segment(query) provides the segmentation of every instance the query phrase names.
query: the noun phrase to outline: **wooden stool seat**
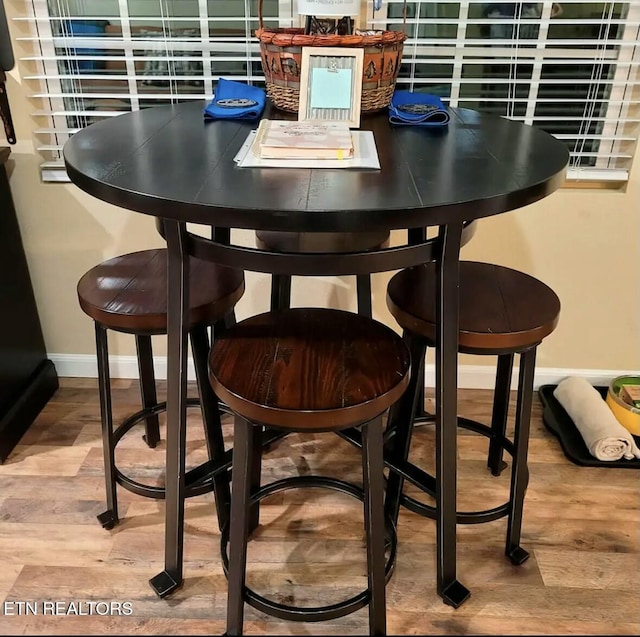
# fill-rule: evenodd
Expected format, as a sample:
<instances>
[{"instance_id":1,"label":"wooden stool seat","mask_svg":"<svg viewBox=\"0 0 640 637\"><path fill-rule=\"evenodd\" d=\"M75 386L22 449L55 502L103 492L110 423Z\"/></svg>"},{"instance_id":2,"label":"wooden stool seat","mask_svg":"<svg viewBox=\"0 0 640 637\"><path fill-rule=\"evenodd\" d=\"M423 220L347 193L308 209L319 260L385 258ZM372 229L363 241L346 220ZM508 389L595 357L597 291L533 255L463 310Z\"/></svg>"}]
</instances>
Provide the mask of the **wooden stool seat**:
<instances>
[{"instance_id":1,"label":"wooden stool seat","mask_svg":"<svg viewBox=\"0 0 640 637\"><path fill-rule=\"evenodd\" d=\"M263 314L238 323L216 340L210 355L210 381L218 396L234 411L251 420L274 426L299 430L331 431L365 422L379 415L400 398L408 382L409 361L408 352L398 335L386 326L356 314L326 309L298 308Z\"/></svg>"},{"instance_id":2,"label":"wooden stool seat","mask_svg":"<svg viewBox=\"0 0 640 637\"><path fill-rule=\"evenodd\" d=\"M460 265L460 290L459 349L463 353L497 352L501 350L518 351L534 346L554 330L558 322L560 310L560 301L554 291L542 282L522 272L501 266L485 263L462 261ZM387 299L389 310L401 327L421 335L433 343L436 337L435 305L436 291L436 270L434 262L426 265L404 270L395 275L389 283Z\"/></svg>"},{"instance_id":3,"label":"wooden stool seat","mask_svg":"<svg viewBox=\"0 0 640 637\"><path fill-rule=\"evenodd\" d=\"M402 396L409 382L410 354L402 339L394 331L368 317L332 309L299 308L274 311L247 319L226 330L214 343L209 359L209 377L213 389L235 414L230 523L221 533L221 552L228 583L226 635L242 635L245 602L267 614L294 621L320 621L339 618L368 605L370 635L386 635L385 585L393 569L397 541L394 524L384 513L384 477L382 415ZM328 488L357 497L363 502L367 552L367 588L349 599L324 606L295 606L266 599L246 585L247 545L250 533L259 523L259 502L263 497L295 487ZM325 476L299 475L279 480L261 487L261 462L260 433L265 425L291 432L337 432L348 429L360 435L362 451L363 487ZM385 539L390 545L389 559L385 560Z\"/></svg>"},{"instance_id":4,"label":"wooden stool seat","mask_svg":"<svg viewBox=\"0 0 640 637\"><path fill-rule=\"evenodd\" d=\"M84 312L95 321L110 329L135 333L167 333L167 249L152 249L112 258L90 269L79 281L77 291L80 305ZM242 271L227 268L191 257L189 325L211 325L232 309L244 293L244 276Z\"/></svg>"}]
</instances>

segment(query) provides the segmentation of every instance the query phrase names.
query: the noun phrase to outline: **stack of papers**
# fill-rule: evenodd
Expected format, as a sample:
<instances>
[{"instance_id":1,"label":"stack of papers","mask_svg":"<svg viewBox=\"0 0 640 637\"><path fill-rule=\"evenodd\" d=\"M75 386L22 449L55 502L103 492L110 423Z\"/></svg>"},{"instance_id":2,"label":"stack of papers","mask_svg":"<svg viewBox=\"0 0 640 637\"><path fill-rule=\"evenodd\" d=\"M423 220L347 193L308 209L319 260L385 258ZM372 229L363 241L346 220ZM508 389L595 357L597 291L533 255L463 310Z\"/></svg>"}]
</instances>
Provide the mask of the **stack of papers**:
<instances>
[{"instance_id":1,"label":"stack of papers","mask_svg":"<svg viewBox=\"0 0 640 637\"><path fill-rule=\"evenodd\" d=\"M309 168L365 168L380 169L380 164L374 138L373 132L355 130L351 131L353 147L353 154L351 158L337 159L321 159L310 157L294 159L262 157L259 129L250 132L240 150L233 159L240 168L253 167Z\"/></svg>"}]
</instances>

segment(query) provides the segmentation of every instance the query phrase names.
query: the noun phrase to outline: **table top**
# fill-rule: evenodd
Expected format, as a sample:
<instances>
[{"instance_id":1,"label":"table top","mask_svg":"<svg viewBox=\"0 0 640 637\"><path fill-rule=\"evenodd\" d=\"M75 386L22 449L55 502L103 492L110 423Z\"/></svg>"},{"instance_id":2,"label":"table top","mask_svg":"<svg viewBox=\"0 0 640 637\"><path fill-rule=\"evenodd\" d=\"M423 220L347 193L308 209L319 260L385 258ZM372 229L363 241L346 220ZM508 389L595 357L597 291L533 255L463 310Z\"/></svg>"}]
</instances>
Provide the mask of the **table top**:
<instances>
[{"instance_id":1,"label":"table top","mask_svg":"<svg viewBox=\"0 0 640 637\"><path fill-rule=\"evenodd\" d=\"M150 108L103 120L76 133L64 146L65 165L71 181L82 189L100 199L128 209L159 217L223 227L317 232L346 231L423 227L476 219L513 210L546 197L563 183L568 159L567 147L544 131L511 120L467 109L450 108L451 120L446 128L390 126L386 112L362 116L361 129L373 131L382 169L330 169L238 168L233 160L251 129L258 124L231 120L204 121L202 101ZM274 110L264 116L279 117Z\"/></svg>"}]
</instances>

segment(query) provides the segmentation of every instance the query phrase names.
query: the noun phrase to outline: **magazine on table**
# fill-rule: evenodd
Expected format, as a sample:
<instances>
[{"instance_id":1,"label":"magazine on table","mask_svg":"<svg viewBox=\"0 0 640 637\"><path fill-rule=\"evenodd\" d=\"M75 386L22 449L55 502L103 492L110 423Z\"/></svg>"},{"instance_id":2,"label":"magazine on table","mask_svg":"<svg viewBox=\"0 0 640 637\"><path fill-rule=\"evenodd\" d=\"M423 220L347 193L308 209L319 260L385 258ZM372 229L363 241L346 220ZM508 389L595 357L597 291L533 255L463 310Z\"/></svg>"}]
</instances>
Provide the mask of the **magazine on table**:
<instances>
[{"instance_id":1,"label":"magazine on table","mask_svg":"<svg viewBox=\"0 0 640 637\"><path fill-rule=\"evenodd\" d=\"M353 144L351 131L347 123L341 122L308 122L262 119L257 130L257 140L260 156L266 158L296 159L300 158L321 159L347 159L353 156Z\"/></svg>"}]
</instances>

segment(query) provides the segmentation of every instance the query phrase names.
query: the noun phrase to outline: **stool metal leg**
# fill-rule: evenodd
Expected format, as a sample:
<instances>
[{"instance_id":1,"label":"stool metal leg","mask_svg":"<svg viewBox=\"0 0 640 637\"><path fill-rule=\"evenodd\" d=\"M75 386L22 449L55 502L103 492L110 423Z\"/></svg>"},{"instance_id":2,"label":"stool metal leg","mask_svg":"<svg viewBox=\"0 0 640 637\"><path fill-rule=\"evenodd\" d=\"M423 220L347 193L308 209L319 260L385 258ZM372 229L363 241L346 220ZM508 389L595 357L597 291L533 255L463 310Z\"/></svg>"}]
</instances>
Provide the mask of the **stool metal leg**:
<instances>
[{"instance_id":1,"label":"stool metal leg","mask_svg":"<svg viewBox=\"0 0 640 637\"><path fill-rule=\"evenodd\" d=\"M395 432L390 453L391 461L406 461L409 455L413 426L413 419L416 409L416 404L421 394L419 385L420 374L412 372L409 384L399 402L392 411L391 421L387 428ZM390 471L387 483L385 505L386 514L396 525L398 520L401 496L404 482L404 478L394 471ZM405 341L408 336L408 344L412 362L419 367L423 366L424 357L426 348L426 341L418 336L409 335L405 332Z\"/></svg>"},{"instance_id":2,"label":"stool metal leg","mask_svg":"<svg viewBox=\"0 0 640 637\"><path fill-rule=\"evenodd\" d=\"M106 328L95 322L96 351L97 355L100 406L102 430L102 441L103 449L107 510L98 516L99 521L105 529L112 529L118 521L118 512L116 488L113 431L113 421L107 335Z\"/></svg>"},{"instance_id":3,"label":"stool metal leg","mask_svg":"<svg viewBox=\"0 0 640 637\"><path fill-rule=\"evenodd\" d=\"M425 373L424 365L422 365L420 369L420 375L419 386L420 396L416 406L415 417L423 417L426 415L424 406L425 402L425 397L424 393L425 381L424 377ZM407 241L409 245L415 245L426 241L427 237L427 229L418 227L419 228L409 228L407 231Z\"/></svg>"},{"instance_id":4,"label":"stool metal leg","mask_svg":"<svg viewBox=\"0 0 640 637\"><path fill-rule=\"evenodd\" d=\"M264 426L254 426L255 434L252 438L252 445L250 469L251 473L250 478L250 491L251 495L255 494L260 488L261 482L262 448L262 440L263 434L266 429ZM249 533L250 535L258 528L259 524L260 503L256 501L250 508Z\"/></svg>"},{"instance_id":5,"label":"stool metal leg","mask_svg":"<svg viewBox=\"0 0 640 637\"><path fill-rule=\"evenodd\" d=\"M257 491L260 487L262 450L262 439L260 435L254 436L254 452L252 458L252 470L251 493ZM227 329L234 325L236 321L234 312L229 312L222 321L217 322L214 326L214 338L222 333ZM259 514L260 502L255 502L251 508L250 534L259 526ZM222 529L223 524L220 517L220 509L218 509L219 519L219 523ZM222 492L227 499L228 486ZM208 363L206 359L204 368L206 373ZM217 494L216 496L216 505L218 508ZM262 431L267 430L263 426ZM222 441L222 436L220 433L220 438Z\"/></svg>"},{"instance_id":6,"label":"stool metal leg","mask_svg":"<svg viewBox=\"0 0 640 637\"><path fill-rule=\"evenodd\" d=\"M364 510L367 541L368 586L370 595L369 610L370 635L386 635L385 579L385 550L384 489L383 472L384 468L383 451L382 418L378 417L362 427L363 453L362 457L364 490Z\"/></svg>"},{"instance_id":7,"label":"stool metal leg","mask_svg":"<svg viewBox=\"0 0 640 637\"><path fill-rule=\"evenodd\" d=\"M506 430L510 392L511 379L514 360L514 354L500 354L498 358L491 424L491 433L487 465L494 476L499 476L507 465L503 460L503 447L502 443Z\"/></svg>"},{"instance_id":8,"label":"stool metal leg","mask_svg":"<svg viewBox=\"0 0 640 637\"><path fill-rule=\"evenodd\" d=\"M142 405L144 409L152 408L158 404L157 397L152 351L151 336L147 335L135 335L136 343L140 384ZM145 420L145 433L143 437L147 445L151 448L155 448L160 439L159 423L158 414L149 415Z\"/></svg>"},{"instance_id":9,"label":"stool metal leg","mask_svg":"<svg viewBox=\"0 0 640 637\"><path fill-rule=\"evenodd\" d=\"M250 511L249 503L254 441L257 432L251 424L240 416L236 416L234 424L234 449L232 471L232 490L230 528L227 616L227 635L242 635L243 631L244 601L244 590L246 575L246 564Z\"/></svg>"},{"instance_id":10,"label":"stool metal leg","mask_svg":"<svg viewBox=\"0 0 640 637\"><path fill-rule=\"evenodd\" d=\"M225 328L229 328L235 325L237 321L236 319L235 310L232 310L226 314L223 320Z\"/></svg>"},{"instance_id":11,"label":"stool metal leg","mask_svg":"<svg viewBox=\"0 0 640 637\"><path fill-rule=\"evenodd\" d=\"M417 386L418 396L416 401L414 414L416 418L423 418L428 415L425 409L425 367L426 347L419 365L417 369L418 378L417 379Z\"/></svg>"},{"instance_id":12,"label":"stool metal leg","mask_svg":"<svg viewBox=\"0 0 640 637\"><path fill-rule=\"evenodd\" d=\"M271 291L271 311L276 310L289 309L291 300L291 287L292 277L287 275L272 274Z\"/></svg>"},{"instance_id":13,"label":"stool metal leg","mask_svg":"<svg viewBox=\"0 0 640 637\"><path fill-rule=\"evenodd\" d=\"M424 377L426 348L426 340L425 347L421 349L422 353L419 358L413 358L419 354L412 355L412 369L410 382L413 381L412 386L416 385L416 392L413 419L415 419L423 415L420 409L420 403L424 404ZM397 427L400 421L398 416L398 412L401 408L402 402L402 398L390 407L387 420L387 426L384 433L385 443L394 435L394 431ZM414 338L422 338L405 330L403 332L403 341L411 353ZM403 394L403 398L407 398L407 391Z\"/></svg>"},{"instance_id":14,"label":"stool metal leg","mask_svg":"<svg viewBox=\"0 0 640 637\"><path fill-rule=\"evenodd\" d=\"M190 335L203 421L209 458L215 462L221 462L225 453L225 449L218 400L209 382L208 375L208 364L209 340L206 326L198 326L191 330ZM213 478L215 502L220 531L225 526L229 518L230 496L229 473L225 472Z\"/></svg>"},{"instance_id":15,"label":"stool metal leg","mask_svg":"<svg viewBox=\"0 0 640 637\"><path fill-rule=\"evenodd\" d=\"M524 500L528 479L527 460L535 364L536 347L520 354L520 363L514 443L515 449L511 478L510 499L510 509L508 518L506 548L506 554L513 563L517 565L521 564L528 559L529 553L520 547L520 539Z\"/></svg>"},{"instance_id":16,"label":"stool metal leg","mask_svg":"<svg viewBox=\"0 0 640 637\"><path fill-rule=\"evenodd\" d=\"M356 279L357 293L357 302L358 314L371 318L372 316L372 304L371 281L370 275L357 275Z\"/></svg>"}]
</instances>

